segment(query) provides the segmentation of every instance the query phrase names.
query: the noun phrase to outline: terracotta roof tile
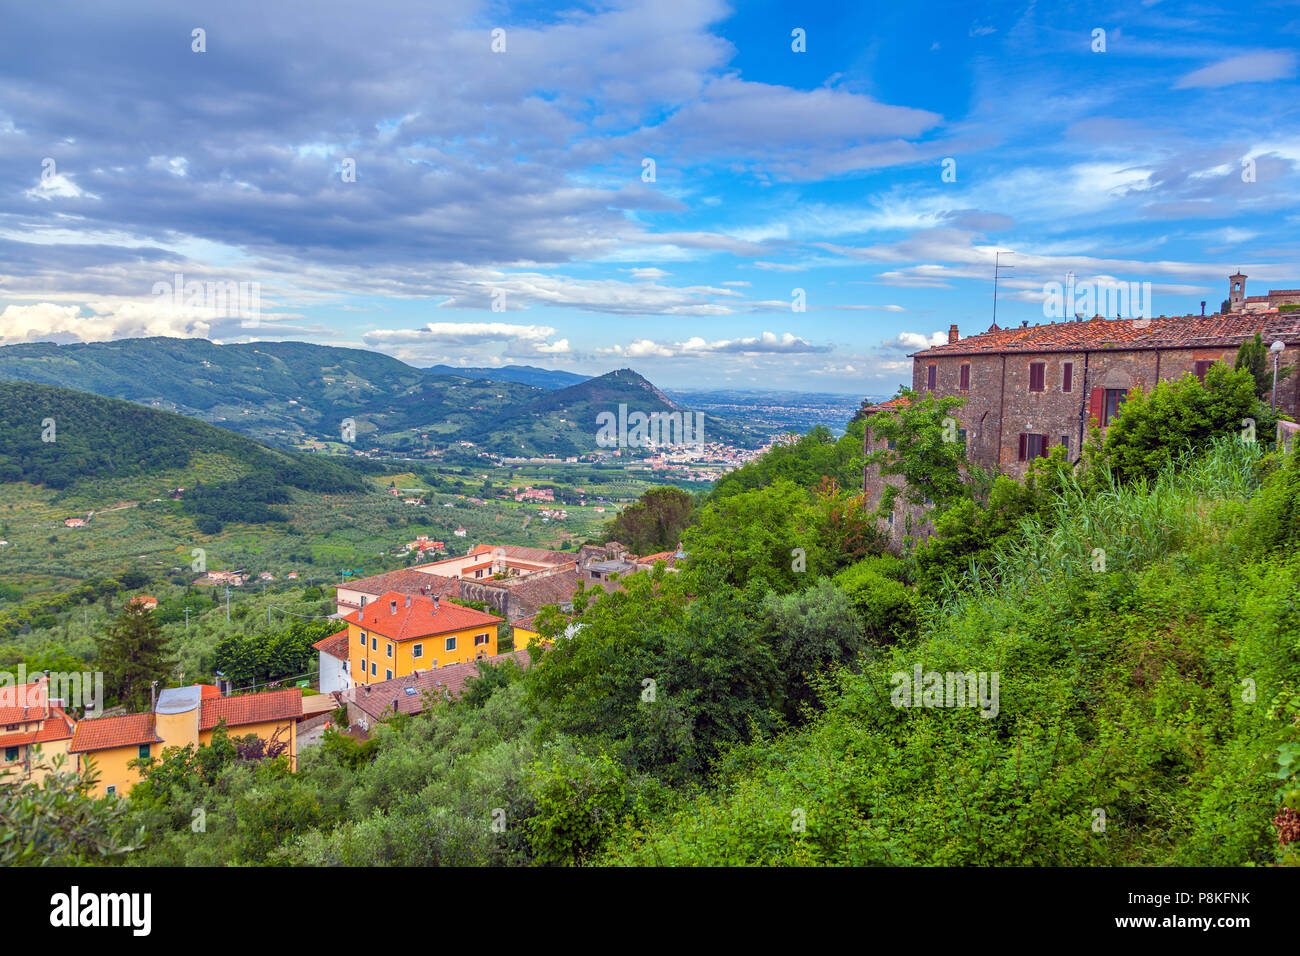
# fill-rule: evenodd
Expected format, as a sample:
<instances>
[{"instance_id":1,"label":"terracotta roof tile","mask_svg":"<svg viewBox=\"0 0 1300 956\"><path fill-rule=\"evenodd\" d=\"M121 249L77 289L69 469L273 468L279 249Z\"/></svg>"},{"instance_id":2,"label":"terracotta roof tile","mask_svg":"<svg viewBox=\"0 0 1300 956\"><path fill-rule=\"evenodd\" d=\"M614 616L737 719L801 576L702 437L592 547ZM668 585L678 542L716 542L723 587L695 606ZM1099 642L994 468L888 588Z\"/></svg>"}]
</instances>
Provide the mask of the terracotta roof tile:
<instances>
[{"instance_id":1,"label":"terracotta roof tile","mask_svg":"<svg viewBox=\"0 0 1300 956\"><path fill-rule=\"evenodd\" d=\"M343 589L360 591L366 594L383 594L393 590L405 594L434 594L444 597L459 597L459 579L451 577L420 571L413 568L405 568L353 581L343 585Z\"/></svg>"},{"instance_id":2,"label":"terracotta roof tile","mask_svg":"<svg viewBox=\"0 0 1300 956\"><path fill-rule=\"evenodd\" d=\"M155 732L155 716L152 712L82 720L78 722L68 749L70 753L88 752L112 748L162 742Z\"/></svg>"},{"instance_id":3,"label":"terracotta roof tile","mask_svg":"<svg viewBox=\"0 0 1300 956\"><path fill-rule=\"evenodd\" d=\"M464 629L494 625L501 622L502 618L446 601L439 602L436 607L433 599L423 595L404 595L394 591L382 595L374 602L345 616L343 620L396 641L401 641L447 633Z\"/></svg>"},{"instance_id":4,"label":"terracotta roof tile","mask_svg":"<svg viewBox=\"0 0 1300 956\"><path fill-rule=\"evenodd\" d=\"M1289 344L1300 343L1300 314L1269 312L1152 318L1148 320L1095 318L1082 321L1064 321L986 332L917 352L912 355L921 358L984 353L1074 351L1109 349L1189 348L1237 345L1259 332L1267 342L1279 338Z\"/></svg>"},{"instance_id":5,"label":"terracotta roof tile","mask_svg":"<svg viewBox=\"0 0 1300 956\"><path fill-rule=\"evenodd\" d=\"M49 713L46 683L42 680L25 684L0 687L0 725L19 723L27 721L43 720Z\"/></svg>"},{"instance_id":6,"label":"terracotta roof tile","mask_svg":"<svg viewBox=\"0 0 1300 956\"><path fill-rule=\"evenodd\" d=\"M344 698L372 717L378 719L395 711L402 714L417 713L424 709L426 692L434 697L455 698L462 694L466 683L478 674L477 661L465 661L403 677L353 688L343 693ZM531 654L526 648L485 658L486 663L497 665L509 659L526 668L531 664ZM407 693L407 688L413 688L415 693Z\"/></svg>"},{"instance_id":7,"label":"terracotta roof tile","mask_svg":"<svg viewBox=\"0 0 1300 956\"><path fill-rule=\"evenodd\" d=\"M313 644L313 648L342 660L348 660L348 654L347 641L348 633L345 629Z\"/></svg>"},{"instance_id":8,"label":"terracotta roof tile","mask_svg":"<svg viewBox=\"0 0 1300 956\"><path fill-rule=\"evenodd\" d=\"M212 729L223 719L228 727L233 727L275 720L296 719L302 715L302 692L300 687L267 692L203 700L199 727L200 731Z\"/></svg>"}]
</instances>

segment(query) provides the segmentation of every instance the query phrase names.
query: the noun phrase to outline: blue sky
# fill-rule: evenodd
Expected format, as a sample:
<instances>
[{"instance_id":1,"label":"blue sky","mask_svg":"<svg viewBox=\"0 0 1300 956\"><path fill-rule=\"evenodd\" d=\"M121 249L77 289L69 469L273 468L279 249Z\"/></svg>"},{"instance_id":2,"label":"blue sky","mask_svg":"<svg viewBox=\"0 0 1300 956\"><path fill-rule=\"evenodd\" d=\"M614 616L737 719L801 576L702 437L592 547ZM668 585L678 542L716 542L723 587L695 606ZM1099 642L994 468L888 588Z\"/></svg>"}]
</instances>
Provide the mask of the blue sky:
<instances>
[{"instance_id":1,"label":"blue sky","mask_svg":"<svg viewBox=\"0 0 1300 956\"><path fill-rule=\"evenodd\" d=\"M956 323L965 335L990 326L993 253L1010 253L998 305L999 324L1044 321L1043 284L1063 280L1151 282L1156 315L1216 310L1237 267L1249 275L1247 294L1300 286L1300 9L1296 4L1050 3L803 4L692 2L541 4L226 0L219 9L179 10L173 2L70 3L8 6L0 39L0 343L94 341L145 335L201 336L224 342L283 338L373 349L418 365L528 363L592 374L632 366L663 387L791 388L884 396L911 377L908 355ZM189 280L259 284L258 326L152 294L179 273ZM504 30L505 51L493 52L492 31ZM206 52L193 51L195 28L204 30ZM804 30L806 51L792 50L794 30Z\"/></svg>"}]
</instances>

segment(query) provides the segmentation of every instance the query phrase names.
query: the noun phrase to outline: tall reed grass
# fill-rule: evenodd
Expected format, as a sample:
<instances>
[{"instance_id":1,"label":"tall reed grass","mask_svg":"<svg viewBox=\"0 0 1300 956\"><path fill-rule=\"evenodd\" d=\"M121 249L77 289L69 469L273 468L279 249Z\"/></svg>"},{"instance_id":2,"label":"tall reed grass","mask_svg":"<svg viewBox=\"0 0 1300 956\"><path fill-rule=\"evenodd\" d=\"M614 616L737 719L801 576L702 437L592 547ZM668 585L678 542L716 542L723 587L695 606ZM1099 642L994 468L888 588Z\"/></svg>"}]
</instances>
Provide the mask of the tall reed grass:
<instances>
[{"instance_id":1,"label":"tall reed grass","mask_svg":"<svg viewBox=\"0 0 1300 956\"><path fill-rule=\"evenodd\" d=\"M1088 493L1076 472L1062 491L1054 496L1045 518L1027 518L995 548L991 560L944 580L942 609L945 614L959 613L968 605L1000 593L1023 592L1051 580L1095 573L1099 558L1107 571L1134 570L1156 561L1171 552L1207 545L1225 539L1228 526L1219 506L1224 502L1249 500L1259 489L1257 465L1265 450L1263 446L1224 435L1200 452L1186 451L1170 461L1153 482L1143 480L1123 487L1107 475L1107 487Z\"/></svg>"}]
</instances>

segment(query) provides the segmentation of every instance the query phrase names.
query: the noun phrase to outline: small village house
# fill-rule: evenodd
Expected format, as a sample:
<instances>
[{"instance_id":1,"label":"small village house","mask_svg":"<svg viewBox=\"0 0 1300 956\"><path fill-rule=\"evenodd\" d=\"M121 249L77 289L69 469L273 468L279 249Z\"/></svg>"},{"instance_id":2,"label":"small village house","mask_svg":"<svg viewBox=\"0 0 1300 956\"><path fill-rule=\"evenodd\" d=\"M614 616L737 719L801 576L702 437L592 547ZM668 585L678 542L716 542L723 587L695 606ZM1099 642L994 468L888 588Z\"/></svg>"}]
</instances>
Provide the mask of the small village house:
<instances>
[{"instance_id":1,"label":"small village house","mask_svg":"<svg viewBox=\"0 0 1300 956\"><path fill-rule=\"evenodd\" d=\"M128 765L137 758L160 757L166 747L202 746L210 743L216 726L224 722L232 737L254 735L268 744L284 743L291 767L296 770L297 750L297 720L303 715L302 692L299 687L256 694L223 697L214 685L197 685L164 689L151 712L83 720L77 723L68 752L78 757L82 771L92 765L98 774L94 794L128 796L132 786L142 778L139 770Z\"/></svg>"}]
</instances>

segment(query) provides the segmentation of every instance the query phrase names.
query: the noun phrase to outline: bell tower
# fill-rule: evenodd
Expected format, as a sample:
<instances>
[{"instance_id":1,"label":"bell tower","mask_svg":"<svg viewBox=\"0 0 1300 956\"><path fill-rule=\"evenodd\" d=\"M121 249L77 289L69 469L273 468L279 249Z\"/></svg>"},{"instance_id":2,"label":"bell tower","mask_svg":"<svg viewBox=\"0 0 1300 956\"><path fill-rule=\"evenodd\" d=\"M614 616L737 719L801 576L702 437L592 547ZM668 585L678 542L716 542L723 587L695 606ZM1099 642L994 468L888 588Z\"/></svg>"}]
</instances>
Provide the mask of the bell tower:
<instances>
[{"instance_id":1,"label":"bell tower","mask_svg":"<svg viewBox=\"0 0 1300 956\"><path fill-rule=\"evenodd\" d=\"M1244 311L1245 283L1247 276L1238 272L1230 276L1229 311L1234 312Z\"/></svg>"}]
</instances>

